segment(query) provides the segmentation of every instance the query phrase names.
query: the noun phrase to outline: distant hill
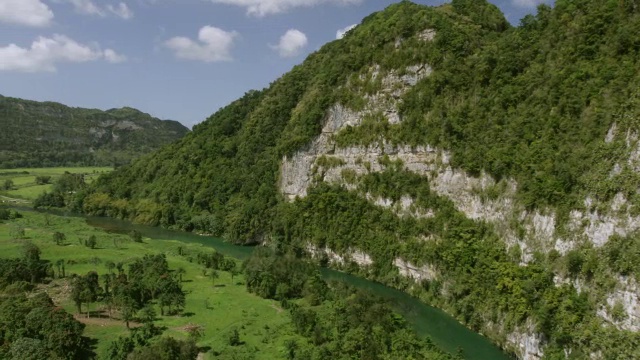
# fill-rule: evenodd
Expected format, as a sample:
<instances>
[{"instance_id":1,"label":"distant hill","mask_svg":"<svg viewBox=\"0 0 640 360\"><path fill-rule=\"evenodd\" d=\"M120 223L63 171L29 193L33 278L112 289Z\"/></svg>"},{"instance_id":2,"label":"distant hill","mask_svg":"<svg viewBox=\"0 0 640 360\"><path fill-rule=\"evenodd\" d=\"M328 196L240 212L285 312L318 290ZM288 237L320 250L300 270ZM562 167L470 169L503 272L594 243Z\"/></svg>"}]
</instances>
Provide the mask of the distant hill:
<instances>
[{"instance_id":1,"label":"distant hill","mask_svg":"<svg viewBox=\"0 0 640 360\"><path fill-rule=\"evenodd\" d=\"M56 102L39 102L0 96L0 168L94 165L102 166L124 164L141 155L157 149L182 137L189 132L188 128L176 121L158 119L138 110L128 107L104 111L96 109L72 108Z\"/></svg>"}]
</instances>

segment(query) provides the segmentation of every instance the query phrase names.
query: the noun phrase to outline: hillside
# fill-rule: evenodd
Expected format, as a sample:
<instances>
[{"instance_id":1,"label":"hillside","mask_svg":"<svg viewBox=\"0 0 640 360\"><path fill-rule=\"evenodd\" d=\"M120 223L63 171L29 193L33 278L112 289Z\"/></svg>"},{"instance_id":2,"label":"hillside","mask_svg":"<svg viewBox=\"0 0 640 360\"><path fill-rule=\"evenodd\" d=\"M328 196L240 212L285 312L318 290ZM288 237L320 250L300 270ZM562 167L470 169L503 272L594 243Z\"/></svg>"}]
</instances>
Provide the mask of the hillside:
<instances>
[{"instance_id":1,"label":"hillside","mask_svg":"<svg viewBox=\"0 0 640 360\"><path fill-rule=\"evenodd\" d=\"M86 213L125 218L142 223L215 234L237 243L274 243L282 249L300 249L324 264L363 275L398 288L440 307L522 359L640 359L640 236L640 186L639 97L640 5L635 1L557 0L554 7L540 6L536 15L523 18L519 27L511 27L497 8L484 1L456 0L434 9L404 1L367 17L343 39L328 44L262 91L252 91L213 115L183 139L97 180L88 196L81 198Z\"/></svg>"},{"instance_id":2,"label":"hillside","mask_svg":"<svg viewBox=\"0 0 640 360\"><path fill-rule=\"evenodd\" d=\"M134 158L157 149L184 136L189 130L176 121L163 121L131 108L112 109L107 111L93 109L73 108L55 102L38 102L0 96L0 125L3 130L0 134L0 168L70 166L112 166L127 163Z\"/></svg>"}]
</instances>

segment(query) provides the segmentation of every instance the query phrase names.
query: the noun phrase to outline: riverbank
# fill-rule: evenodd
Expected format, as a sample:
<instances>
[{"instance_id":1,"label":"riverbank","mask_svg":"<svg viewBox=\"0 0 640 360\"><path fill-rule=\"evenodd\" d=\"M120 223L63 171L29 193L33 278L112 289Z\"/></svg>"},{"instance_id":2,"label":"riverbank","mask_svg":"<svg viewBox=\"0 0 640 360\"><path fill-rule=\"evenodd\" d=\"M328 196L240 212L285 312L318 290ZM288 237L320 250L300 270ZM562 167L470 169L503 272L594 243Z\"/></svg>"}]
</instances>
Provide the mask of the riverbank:
<instances>
[{"instance_id":1,"label":"riverbank","mask_svg":"<svg viewBox=\"0 0 640 360\"><path fill-rule=\"evenodd\" d=\"M452 353L461 350L467 359L488 360L510 359L501 350L484 337L466 328L441 310L431 307L405 293L365 279L328 269L322 269L323 276L327 279L339 280L360 288L366 289L391 302L395 310L403 315L419 335L430 338L440 347ZM149 243L163 242L174 243L178 242L192 246L210 247L223 254L239 259L246 259L250 255L254 248L234 245L226 242L219 238L201 236L196 234L134 224L129 222L110 218L96 217L74 217L74 219L85 219L86 225L100 229L109 234L122 236L134 230L138 231L144 236L149 239Z\"/></svg>"}]
</instances>

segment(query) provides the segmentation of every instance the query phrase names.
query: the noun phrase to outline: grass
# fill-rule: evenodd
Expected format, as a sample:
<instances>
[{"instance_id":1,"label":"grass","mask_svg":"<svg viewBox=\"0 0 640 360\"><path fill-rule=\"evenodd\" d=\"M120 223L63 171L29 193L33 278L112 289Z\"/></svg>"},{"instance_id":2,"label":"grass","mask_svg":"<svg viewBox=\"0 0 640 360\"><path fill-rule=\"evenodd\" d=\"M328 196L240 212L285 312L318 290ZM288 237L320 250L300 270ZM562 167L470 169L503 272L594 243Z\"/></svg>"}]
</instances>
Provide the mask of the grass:
<instances>
[{"instance_id":1,"label":"grass","mask_svg":"<svg viewBox=\"0 0 640 360\"><path fill-rule=\"evenodd\" d=\"M90 183L94 180L101 174L114 170L109 167L60 167L58 168L30 168L8 169L0 169L0 186L4 185L6 180L12 180L14 185L13 189L0 192L0 194L12 198L22 199L32 201L44 192L51 190L53 182L59 177L66 172L73 173L80 173L85 174L85 181ZM51 183L40 185L36 183L36 176L51 176Z\"/></svg>"},{"instance_id":2,"label":"grass","mask_svg":"<svg viewBox=\"0 0 640 360\"><path fill-rule=\"evenodd\" d=\"M295 337L288 313L280 309L277 302L260 298L246 291L243 275L236 275L232 282L230 273L219 271L220 276L214 283L203 275L201 266L190 262L183 256L178 255L179 246L187 253L213 250L198 244L188 244L176 241L145 238L143 243L135 243L126 235L108 233L90 226L81 218L63 217L32 212L23 212L24 218L0 223L0 256L5 258L18 257L24 241L31 241L42 250L42 258L55 263L59 259L65 260L66 274L84 274L93 270L101 274L109 272L104 264L108 261L127 263L146 254L165 253L171 269L184 268L186 272L183 276L183 287L187 294L183 315L158 317L157 325L166 327L164 334L180 338L187 336L183 328L188 324L202 325L206 332L197 345L210 350L204 358L229 359L276 359L284 357L284 341ZM87 324L85 335L97 340L96 352L101 359L112 340L128 333L122 321L108 319L105 312L103 318L84 319L84 314L77 317ZM65 279L53 281L44 288L52 297L56 303L71 313L77 312L69 296L69 282ZM239 330L242 346L228 346L227 334L234 329ZM98 248L91 249L81 244L83 240L94 234L98 241ZM66 242L60 247L53 242L53 234L56 230L66 235ZM12 239L16 228L24 228L26 240ZM92 304L90 310L101 311L101 304Z\"/></svg>"}]
</instances>

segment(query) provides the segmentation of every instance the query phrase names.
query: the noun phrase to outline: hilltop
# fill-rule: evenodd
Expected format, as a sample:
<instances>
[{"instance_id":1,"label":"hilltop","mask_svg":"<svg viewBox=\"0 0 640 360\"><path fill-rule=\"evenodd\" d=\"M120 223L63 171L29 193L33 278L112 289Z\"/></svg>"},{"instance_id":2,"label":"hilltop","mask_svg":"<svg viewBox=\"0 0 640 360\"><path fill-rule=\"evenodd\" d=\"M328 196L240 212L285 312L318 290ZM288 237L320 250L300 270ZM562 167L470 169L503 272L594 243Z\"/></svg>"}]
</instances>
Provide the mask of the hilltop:
<instances>
[{"instance_id":1,"label":"hilltop","mask_svg":"<svg viewBox=\"0 0 640 360\"><path fill-rule=\"evenodd\" d=\"M139 156L153 151L184 136L189 130L177 121L161 120L135 109L128 107L104 111L95 109L74 108L53 102L39 102L0 96L0 125L3 130L0 134L0 168L70 166L111 166L124 164Z\"/></svg>"},{"instance_id":2,"label":"hilltop","mask_svg":"<svg viewBox=\"0 0 640 360\"><path fill-rule=\"evenodd\" d=\"M553 8L544 5L513 28L495 6L480 0L454 0L435 9L403 1L366 18L342 39L327 44L264 90L252 91L211 116L184 138L98 179L78 201L86 213L125 218L138 222L214 234L236 243L265 243L312 257L323 264L359 274L406 291L453 314L457 319L523 359L560 358L630 359L640 357L640 235L640 110L639 95L640 9L636 1L557 0Z\"/></svg>"}]
</instances>

